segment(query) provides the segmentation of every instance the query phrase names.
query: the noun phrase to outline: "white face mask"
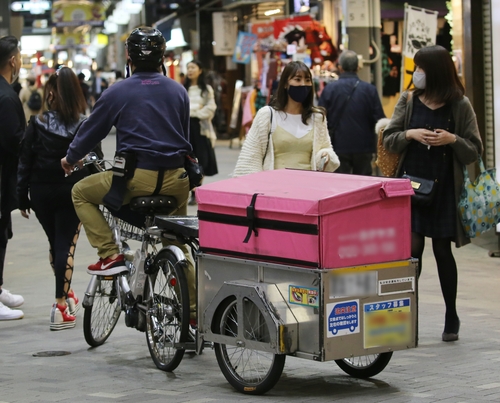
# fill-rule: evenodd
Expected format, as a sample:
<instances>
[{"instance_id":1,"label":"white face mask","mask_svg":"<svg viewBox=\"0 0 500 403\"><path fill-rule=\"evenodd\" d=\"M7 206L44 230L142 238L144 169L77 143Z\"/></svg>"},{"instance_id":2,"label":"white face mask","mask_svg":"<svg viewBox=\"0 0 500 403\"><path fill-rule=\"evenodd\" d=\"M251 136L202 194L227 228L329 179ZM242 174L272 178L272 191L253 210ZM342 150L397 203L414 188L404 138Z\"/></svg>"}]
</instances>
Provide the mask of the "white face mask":
<instances>
[{"instance_id":1,"label":"white face mask","mask_svg":"<svg viewBox=\"0 0 500 403\"><path fill-rule=\"evenodd\" d=\"M417 89L425 89L426 85L426 76L424 72L415 71L413 74L413 83Z\"/></svg>"}]
</instances>

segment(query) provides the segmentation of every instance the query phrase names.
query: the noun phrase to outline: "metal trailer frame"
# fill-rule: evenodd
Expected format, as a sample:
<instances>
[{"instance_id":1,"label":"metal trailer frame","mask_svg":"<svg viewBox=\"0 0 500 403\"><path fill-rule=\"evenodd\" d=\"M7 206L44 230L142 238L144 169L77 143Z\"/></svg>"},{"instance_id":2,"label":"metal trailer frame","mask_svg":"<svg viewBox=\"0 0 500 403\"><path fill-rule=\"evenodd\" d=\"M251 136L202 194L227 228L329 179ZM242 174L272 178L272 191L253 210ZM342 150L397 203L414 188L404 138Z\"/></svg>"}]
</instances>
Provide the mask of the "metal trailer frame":
<instances>
[{"instance_id":1,"label":"metal trailer frame","mask_svg":"<svg viewBox=\"0 0 500 403\"><path fill-rule=\"evenodd\" d=\"M417 321L418 311L417 260L413 259L337 269L313 269L200 253L198 257L198 335L206 341L242 347L277 354L287 354L320 362L407 349L417 346ZM227 298L236 299L239 312L243 312L243 305L250 302L258 307L269 331L269 343L245 339L244 326L239 326L237 337L218 334L214 327L214 319L219 308ZM406 324L405 337L393 339L391 319L393 311L403 315ZM370 323L369 309L377 311L377 319L383 321L389 316L389 323L375 329ZM335 322L350 317L342 314L344 310L354 318L350 327L347 320ZM298 303L295 297L294 290L298 290ZM387 330L387 337L382 335Z\"/></svg>"}]
</instances>

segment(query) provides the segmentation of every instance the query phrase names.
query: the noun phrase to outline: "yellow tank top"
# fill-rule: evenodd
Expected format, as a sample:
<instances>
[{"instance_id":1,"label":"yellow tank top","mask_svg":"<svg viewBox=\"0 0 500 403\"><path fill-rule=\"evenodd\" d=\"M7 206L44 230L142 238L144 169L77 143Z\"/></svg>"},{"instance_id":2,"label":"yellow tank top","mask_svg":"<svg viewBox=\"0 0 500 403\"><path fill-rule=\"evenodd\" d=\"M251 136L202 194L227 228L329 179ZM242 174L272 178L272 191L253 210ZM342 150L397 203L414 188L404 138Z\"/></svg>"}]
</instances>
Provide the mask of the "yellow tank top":
<instances>
[{"instance_id":1,"label":"yellow tank top","mask_svg":"<svg viewBox=\"0 0 500 403\"><path fill-rule=\"evenodd\" d=\"M274 150L274 169L288 168L308 170L311 170L311 159L313 144L313 132L312 128L304 137L297 138L282 128L278 126L272 134L272 138Z\"/></svg>"}]
</instances>

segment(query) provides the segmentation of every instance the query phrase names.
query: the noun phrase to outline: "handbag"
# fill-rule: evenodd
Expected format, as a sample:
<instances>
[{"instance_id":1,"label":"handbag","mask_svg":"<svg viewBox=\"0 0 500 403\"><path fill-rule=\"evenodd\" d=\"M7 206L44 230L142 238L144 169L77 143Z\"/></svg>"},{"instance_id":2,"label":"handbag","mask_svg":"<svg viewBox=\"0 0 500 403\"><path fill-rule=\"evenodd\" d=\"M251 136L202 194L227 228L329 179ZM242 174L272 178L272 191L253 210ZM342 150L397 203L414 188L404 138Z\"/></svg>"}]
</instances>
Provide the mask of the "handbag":
<instances>
[{"instance_id":1,"label":"handbag","mask_svg":"<svg viewBox=\"0 0 500 403\"><path fill-rule=\"evenodd\" d=\"M391 152L386 149L383 145L383 130L382 128L378 134L377 151L377 157L375 163L379 168L383 176L388 177L395 177L400 158L400 154Z\"/></svg>"},{"instance_id":2,"label":"handbag","mask_svg":"<svg viewBox=\"0 0 500 403\"><path fill-rule=\"evenodd\" d=\"M496 226L500 221L500 187L496 180L496 168L486 169L480 156L479 159L480 174L472 184L466 166L463 167L464 175L464 184L458 206L461 220L466 236L470 238L474 238Z\"/></svg>"},{"instance_id":3,"label":"handbag","mask_svg":"<svg viewBox=\"0 0 500 403\"><path fill-rule=\"evenodd\" d=\"M413 205L422 206L427 206L431 205L434 199L436 192L438 179L434 180L421 178L411 175L405 174L401 178L409 179L412 187L414 191L414 195L411 196L411 200Z\"/></svg>"},{"instance_id":4,"label":"handbag","mask_svg":"<svg viewBox=\"0 0 500 403\"><path fill-rule=\"evenodd\" d=\"M395 177L398 165L400 160L401 154L397 153L393 153L389 151L384 147L383 142L383 129L378 133L377 150L377 157L375 163L379 168L383 176L388 177ZM411 99L413 94L412 92L408 92L408 95L406 101L406 107ZM406 123L405 125L405 131L406 129Z\"/></svg>"},{"instance_id":5,"label":"handbag","mask_svg":"<svg viewBox=\"0 0 500 403\"><path fill-rule=\"evenodd\" d=\"M203 169L195 155L192 153L186 154L184 167L186 171L189 178L190 190L201 185L201 183L204 177Z\"/></svg>"}]
</instances>

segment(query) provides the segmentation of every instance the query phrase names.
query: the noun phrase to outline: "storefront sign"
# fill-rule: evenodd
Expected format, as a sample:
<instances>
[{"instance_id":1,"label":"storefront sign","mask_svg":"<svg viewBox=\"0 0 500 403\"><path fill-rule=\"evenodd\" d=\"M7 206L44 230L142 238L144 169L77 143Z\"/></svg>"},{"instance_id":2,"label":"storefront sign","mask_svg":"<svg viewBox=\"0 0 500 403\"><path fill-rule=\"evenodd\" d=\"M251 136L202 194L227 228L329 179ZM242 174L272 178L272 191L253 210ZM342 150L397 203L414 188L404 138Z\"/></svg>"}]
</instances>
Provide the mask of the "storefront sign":
<instances>
[{"instance_id":1,"label":"storefront sign","mask_svg":"<svg viewBox=\"0 0 500 403\"><path fill-rule=\"evenodd\" d=\"M50 1L32 0L30 1L15 1L11 3L11 10L15 12L29 12L32 14L42 14L50 10L52 6Z\"/></svg>"},{"instance_id":2,"label":"storefront sign","mask_svg":"<svg viewBox=\"0 0 500 403\"><path fill-rule=\"evenodd\" d=\"M406 5L405 12L403 50L403 56L401 72L401 91L408 89L412 84L412 75L415 68L413 58L417 51L422 48L436 44L437 26L437 22L438 12Z\"/></svg>"},{"instance_id":3,"label":"storefront sign","mask_svg":"<svg viewBox=\"0 0 500 403\"><path fill-rule=\"evenodd\" d=\"M348 0L343 2L344 6L344 20L345 26L350 28L355 27L370 27L370 12L369 7L368 0Z\"/></svg>"},{"instance_id":4,"label":"storefront sign","mask_svg":"<svg viewBox=\"0 0 500 403\"><path fill-rule=\"evenodd\" d=\"M66 27L83 25L100 26L104 26L104 22L106 17L105 12L105 8L103 4L99 2L98 3L87 1L77 1L69 3L62 1L56 1L53 3L52 16L52 21L54 26L59 27Z\"/></svg>"},{"instance_id":5,"label":"storefront sign","mask_svg":"<svg viewBox=\"0 0 500 403\"><path fill-rule=\"evenodd\" d=\"M239 32L237 41L235 49L233 56L233 60L235 63L246 64L250 63L253 48L257 40L257 36L253 34L244 32Z\"/></svg>"},{"instance_id":6,"label":"storefront sign","mask_svg":"<svg viewBox=\"0 0 500 403\"><path fill-rule=\"evenodd\" d=\"M69 48L81 48L90 44L90 37L89 33L84 34L81 32L75 32L71 33L57 33L53 35L51 43L53 47L57 50Z\"/></svg>"},{"instance_id":7,"label":"storefront sign","mask_svg":"<svg viewBox=\"0 0 500 403\"><path fill-rule=\"evenodd\" d=\"M215 56L232 56L235 50L236 40L238 34L237 13L231 12L215 12L212 14L213 24L213 30L214 46L213 51Z\"/></svg>"},{"instance_id":8,"label":"storefront sign","mask_svg":"<svg viewBox=\"0 0 500 403\"><path fill-rule=\"evenodd\" d=\"M272 22L266 22L264 23L256 23L252 24L252 26L251 30L253 34L257 35L258 38L261 39L272 37L274 34L274 23Z\"/></svg>"}]
</instances>

